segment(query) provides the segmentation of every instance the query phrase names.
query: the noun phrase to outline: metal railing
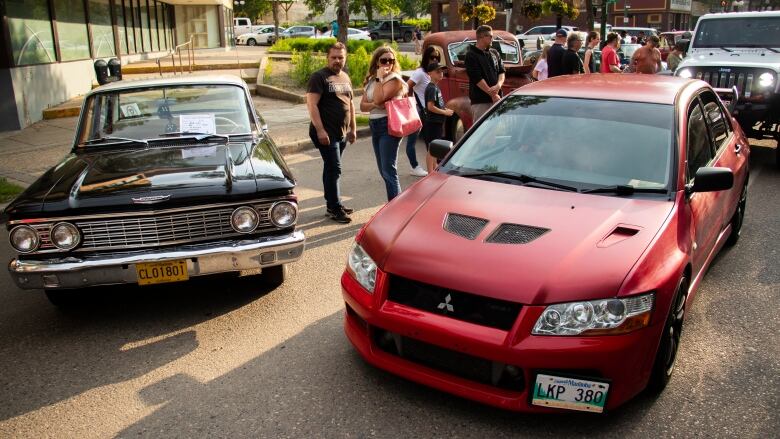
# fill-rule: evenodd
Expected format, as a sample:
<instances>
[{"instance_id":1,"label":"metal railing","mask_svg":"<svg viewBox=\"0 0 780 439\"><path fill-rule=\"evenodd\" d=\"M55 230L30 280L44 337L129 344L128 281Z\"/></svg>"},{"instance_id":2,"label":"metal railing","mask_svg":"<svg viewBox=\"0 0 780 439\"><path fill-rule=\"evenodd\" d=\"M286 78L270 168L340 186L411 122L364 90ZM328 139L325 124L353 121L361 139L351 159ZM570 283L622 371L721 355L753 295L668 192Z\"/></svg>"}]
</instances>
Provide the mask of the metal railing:
<instances>
[{"instance_id":1,"label":"metal railing","mask_svg":"<svg viewBox=\"0 0 780 439\"><path fill-rule=\"evenodd\" d=\"M193 44L193 35L187 42L177 45L170 53L174 75L176 72L176 56L178 55L180 75L184 73L184 64L182 60L182 49L185 49L187 54L187 63L190 74L193 70L195 58ZM167 59L168 55L165 56L156 60L161 77L163 72L161 62L162 59Z\"/></svg>"}]
</instances>

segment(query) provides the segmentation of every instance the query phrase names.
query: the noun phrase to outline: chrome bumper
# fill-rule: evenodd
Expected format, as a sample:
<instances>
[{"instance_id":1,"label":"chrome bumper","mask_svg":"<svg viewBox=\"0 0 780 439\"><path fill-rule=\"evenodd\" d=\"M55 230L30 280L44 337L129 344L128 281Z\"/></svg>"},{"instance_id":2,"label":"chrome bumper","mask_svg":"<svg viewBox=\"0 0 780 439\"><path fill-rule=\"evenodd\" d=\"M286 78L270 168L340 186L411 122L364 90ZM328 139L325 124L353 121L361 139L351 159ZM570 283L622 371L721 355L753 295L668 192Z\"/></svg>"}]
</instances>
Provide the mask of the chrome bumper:
<instances>
[{"instance_id":1,"label":"chrome bumper","mask_svg":"<svg viewBox=\"0 0 780 439\"><path fill-rule=\"evenodd\" d=\"M84 255L35 260L25 260L15 259L10 262L9 269L11 276L18 286L23 289L62 289L101 285L137 283L137 273L135 267L136 263L157 262L186 259L188 273L190 277L229 272L254 271L299 260L304 252L305 238L303 231L296 231L288 235L236 241L186 245L134 253Z\"/></svg>"}]
</instances>

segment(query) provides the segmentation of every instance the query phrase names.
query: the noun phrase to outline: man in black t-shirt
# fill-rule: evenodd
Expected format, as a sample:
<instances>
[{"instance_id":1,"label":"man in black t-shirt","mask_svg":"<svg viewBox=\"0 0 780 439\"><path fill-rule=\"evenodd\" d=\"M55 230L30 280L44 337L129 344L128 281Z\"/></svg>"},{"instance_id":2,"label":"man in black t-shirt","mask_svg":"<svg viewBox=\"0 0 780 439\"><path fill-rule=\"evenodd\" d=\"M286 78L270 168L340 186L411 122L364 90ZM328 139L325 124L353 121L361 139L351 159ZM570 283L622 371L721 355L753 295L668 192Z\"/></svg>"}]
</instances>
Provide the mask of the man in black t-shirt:
<instances>
[{"instance_id":1,"label":"man in black t-shirt","mask_svg":"<svg viewBox=\"0 0 780 439\"><path fill-rule=\"evenodd\" d=\"M572 33L567 40L567 49L563 56L561 72L562 75L577 74L584 73L584 67L582 61L579 57L578 52L582 46L583 42L578 34Z\"/></svg>"},{"instance_id":2,"label":"man in black t-shirt","mask_svg":"<svg viewBox=\"0 0 780 439\"><path fill-rule=\"evenodd\" d=\"M501 90L505 77L505 69L500 56L496 50L492 48L493 33L491 27L487 25L482 25L477 28L475 45L469 46L465 56L465 64L469 82L469 95L474 122L478 119L496 102L501 98Z\"/></svg>"},{"instance_id":3,"label":"man in black t-shirt","mask_svg":"<svg viewBox=\"0 0 780 439\"><path fill-rule=\"evenodd\" d=\"M548 79L562 74L562 66L563 56L567 50L562 46L567 40L567 32L563 29L558 29L555 34L555 42L550 48L547 55L548 75Z\"/></svg>"},{"instance_id":4,"label":"man in black t-shirt","mask_svg":"<svg viewBox=\"0 0 780 439\"><path fill-rule=\"evenodd\" d=\"M352 210L343 206L340 200L339 180L341 172L341 158L347 142L353 143L356 139L356 131L355 112L352 99L353 95L350 78L342 69L346 62L347 50L343 43L336 43L328 49L327 66L311 75L306 96L308 109L311 120L309 132L310 138L319 151L323 159L323 183L327 212L336 221L342 223L350 223Z\"/></svg>"}]
</instances>

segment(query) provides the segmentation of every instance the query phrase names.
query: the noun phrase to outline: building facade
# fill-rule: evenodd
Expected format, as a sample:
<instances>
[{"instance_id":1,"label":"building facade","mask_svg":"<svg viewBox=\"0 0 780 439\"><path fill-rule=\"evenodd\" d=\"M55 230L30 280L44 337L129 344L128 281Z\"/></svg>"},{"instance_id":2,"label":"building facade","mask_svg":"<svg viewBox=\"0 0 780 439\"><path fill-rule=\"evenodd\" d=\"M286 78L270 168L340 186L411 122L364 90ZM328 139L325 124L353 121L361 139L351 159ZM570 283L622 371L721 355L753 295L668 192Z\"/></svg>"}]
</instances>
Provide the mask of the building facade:
<instances>
[{"instance_id":1,"label":"building facade","mask_svg":"<svg viewBox=\"0 0 780 439\"><path fill-rule=\"evenodd\" d=\"M232 25L232 0L2 0L0 4L0 16L2 25L0 41L0 131L20 129L41 119L43 110L89 91L95 79L93 64L96 59L118 58L124 64L135 61L163 56L180 44L191 40L195 48L225 47L233 44Z\"/></svg>"}]
</instances>

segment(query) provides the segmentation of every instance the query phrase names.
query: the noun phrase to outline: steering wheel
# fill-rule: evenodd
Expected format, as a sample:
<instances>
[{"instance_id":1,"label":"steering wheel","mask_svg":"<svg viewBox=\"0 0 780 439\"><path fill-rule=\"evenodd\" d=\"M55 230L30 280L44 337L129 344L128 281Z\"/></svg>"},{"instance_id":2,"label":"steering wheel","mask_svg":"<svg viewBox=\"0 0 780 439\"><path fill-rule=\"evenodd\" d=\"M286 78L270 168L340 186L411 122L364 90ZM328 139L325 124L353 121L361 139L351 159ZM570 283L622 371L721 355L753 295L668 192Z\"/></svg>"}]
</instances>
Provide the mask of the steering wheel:
<instances>
[{"instance_id":1,"label":"steering wheel","mask_svg":"<svg viewBox=\"0 0 780 439\"><path fill-rule=\"evenodd\" d=\"M228 133L235 133L236 129L240 128L240 125L231 119L221 116L215 116L215 126L222 129L219 131L228 131ZM221 124L217 122L224 122Z\"/></svg>"}]
</instances>

